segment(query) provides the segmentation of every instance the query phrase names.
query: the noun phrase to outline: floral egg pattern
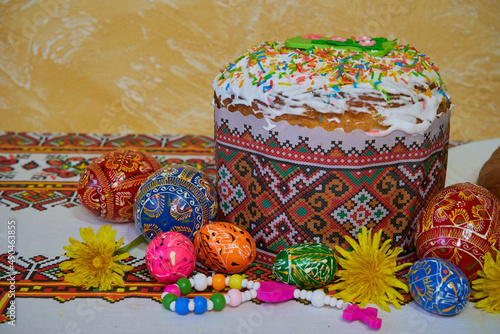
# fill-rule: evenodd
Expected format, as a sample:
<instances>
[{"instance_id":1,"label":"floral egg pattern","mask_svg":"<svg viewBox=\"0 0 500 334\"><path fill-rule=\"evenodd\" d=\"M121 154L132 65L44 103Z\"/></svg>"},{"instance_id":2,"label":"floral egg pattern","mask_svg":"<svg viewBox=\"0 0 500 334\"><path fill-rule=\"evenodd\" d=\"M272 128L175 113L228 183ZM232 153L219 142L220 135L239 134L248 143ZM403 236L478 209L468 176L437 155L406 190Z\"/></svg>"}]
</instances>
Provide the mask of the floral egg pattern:
<instances>
[{"instance_id":1,"label":"floral egg pattern","mask_svg":"<svg viewBox=\"0 0 500 334\"><path fill-rule=\"evenodd\" d=\"M211 222L215 219L217 211L216 196L215 188L207 175L197 168L187 165L173 165L160 169L149 177L141 186L138 191L134 206L134 213L136 226L141 231L148 241L153 239L156 235L169 231L182 233L191 240L202 225Z\"/></svg>"},{"instance_id":2,"label":"floral egg pattern","mask_svg":"<svg viewBox=\"0 0 500 334\"><path fill-rule=\"evenodd\" d=\"M81 176L78 185L77 192L79 201L86 210L93 215L99 218L111 222L118 223L133 222L133 210L134 200L141 184L153 173L161 167L159 162L148 153L129 149L122 149L107 153L99 157L92 162Z\"/></svg>"},{"instance_id":3,"label":"floral egg pattern","mask_svg":"<svg viewBox=\"0 0 500 334\"><path fill-rule=\"evenodd\" d=\"M492 246L498 249L500 242L500 226L499 219L500 203L493 194L484 188L470 183L460 183L448 187L439 193L427 204L418 221L415 234L415 244L418 258L438 257L447 260L456 265L467 277L469 282L479 277L476 272L483 269L485 254L492 250Z\"/></svg>"}]
</instances>

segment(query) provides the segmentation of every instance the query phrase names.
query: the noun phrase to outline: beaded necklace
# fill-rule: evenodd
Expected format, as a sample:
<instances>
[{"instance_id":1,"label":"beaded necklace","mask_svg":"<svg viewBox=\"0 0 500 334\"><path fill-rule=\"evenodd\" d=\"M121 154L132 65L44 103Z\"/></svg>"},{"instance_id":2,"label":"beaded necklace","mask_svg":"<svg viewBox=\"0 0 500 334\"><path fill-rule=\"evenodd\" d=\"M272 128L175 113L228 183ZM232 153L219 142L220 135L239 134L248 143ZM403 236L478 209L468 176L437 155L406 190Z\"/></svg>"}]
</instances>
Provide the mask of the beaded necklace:
<instances>
[{"instance_id":1,"label":"beaded necklace","mask_svg":"<svg viewBox=\"0 0 500 334\"><path fill-rule=\"evenodd\" d=\"M257 291L260 287L260 282L255 282L248 280L237 274L226 277L221 274L216 274L208 277L202 273L198 273L191 278L181 278L174 284L167 285L161 297L164 307L179 314L184 315L192 311L196 314L202 314L210 310L220 311L227 305L234 307L238 306L242 303L258 297ZM231 289L224 295L219 292L213 293L209 300L202 296L198 296L191 300L186 297L180 297L190 293L192 288L200 292L206 290L208 286L212 286L215 291L223 291L228 285ZM248 290L243 292L239 291L243 288Z\"/></svg>"},{"instance_id":2,"label":"beaded necklace","mask_svg":"<svg viewBox=\"0 0 500 334\"><path fill-rule=\"evenodd\" d=\"M185 315L191 312L202 314L208 311L222 311L226 305L237 307L242 303L256 298L261 301L270 302L279 302L294 299L308 300L314 307L320 308L326 305L344 310L342 318L349 321L360 320L373 329L380 329L382 320L376 317L378 310L370 307L363 309L337 298L326 295L324 291L320 289L312 291L299 289L292 285L269 281L256 282L249 280L238 274L225 277L222 273L209 276L199 273L190 278L181 278L174 284L170 284L166 286L161 296L162 302L165 308L180 315ZM200 292L205 290L210 286L217 291L223 291L227 286L231 289L224 295L219 292L214 293L208 300L202 296L197 296L192 300L184 296L189 294L193 288ZM242 293L240 289L247 289Z\"/></svg>"}]
</instances>

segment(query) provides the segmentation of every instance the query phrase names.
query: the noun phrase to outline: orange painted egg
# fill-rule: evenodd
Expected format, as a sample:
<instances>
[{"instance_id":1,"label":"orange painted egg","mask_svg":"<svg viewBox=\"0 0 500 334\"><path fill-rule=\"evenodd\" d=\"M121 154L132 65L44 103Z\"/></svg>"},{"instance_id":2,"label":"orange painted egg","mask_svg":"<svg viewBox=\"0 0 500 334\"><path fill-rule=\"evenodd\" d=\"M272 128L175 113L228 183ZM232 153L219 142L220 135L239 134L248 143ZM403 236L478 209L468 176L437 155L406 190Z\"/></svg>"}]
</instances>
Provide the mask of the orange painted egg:
<instances>
[{"instance_id":1,"label":"orange painted egg","mask_svg":"<svg viewBox=\"0 0 500 334\"><path fill-rule=\"evenodd\" d=\"M194 239L194 244L197 252L198 258L202 263L211 269L219 272L231 274L241 272L248 268L254 260L256 256L256 246L254 241L250 234L245 230L231 223L217 222L213 222L203 226L198 232Z\"/></svg>"},{"instance_id":2,"label":"orange painted egg","mask_svg":"<svg viewBox=\"0 0 500 334\"><path fill-rule=\"evenodd\" d=\"M459 183L446 188L435 196L426 206L416 226L415 243L418 259L434 257L447 260L456 265L466 276L469 282L479 277L477 271L482 270L486 253L492 251L492 247L498 248L500 244L500 202L491 192L484 188L470 183Z\"/></svg>"}]
</instances>

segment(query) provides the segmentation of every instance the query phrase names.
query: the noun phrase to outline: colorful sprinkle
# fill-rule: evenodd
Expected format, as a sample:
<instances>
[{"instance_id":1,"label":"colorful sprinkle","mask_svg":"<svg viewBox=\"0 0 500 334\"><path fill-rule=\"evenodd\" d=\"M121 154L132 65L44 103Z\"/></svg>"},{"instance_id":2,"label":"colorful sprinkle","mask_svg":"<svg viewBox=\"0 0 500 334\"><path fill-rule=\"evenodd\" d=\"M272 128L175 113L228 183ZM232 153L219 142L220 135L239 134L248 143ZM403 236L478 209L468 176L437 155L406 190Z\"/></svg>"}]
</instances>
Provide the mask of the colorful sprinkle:
<instances>
[{"instance_id":1,"label":"colorful sprinkle","mask_svg":"<svg viewBox=\"0 0 500 334\"><path fill-rule=\"evenodd\" d=\"M257 45L230 64L217 75L216 82L222 89L229 90L231 86L242 88L244 82L248 78L247 84L259 87L259 92L266 95L270 106L273 102L269 97L278 86L303 86L304 91L324 91L325 97L340 99L345 95L338 94L344 87L349 86L355 89L369 85L385 96L386 101L391 101L390 95L386 92L388 79L395 83L402 82L417 94L423 93L414 89L424 81L430 85L431 82L438 87L437 91L448 101L441 78L437 72L438 68L432 63L426 55L407 45L398 45L383 57L376 57L364 52L358 52L327 47L306 49L289 49L280 43L270 42ZM337 36L328 37L312 34L307 34L307 39L325 39L331 42L348 40ZM360 43L369 43L375 41L369 36L361 36L355 39ZM424 93L428 98L432 98L432 91L428 88ZM247 58L247 62L241 61Z\"/></svg>"}]
</instances>

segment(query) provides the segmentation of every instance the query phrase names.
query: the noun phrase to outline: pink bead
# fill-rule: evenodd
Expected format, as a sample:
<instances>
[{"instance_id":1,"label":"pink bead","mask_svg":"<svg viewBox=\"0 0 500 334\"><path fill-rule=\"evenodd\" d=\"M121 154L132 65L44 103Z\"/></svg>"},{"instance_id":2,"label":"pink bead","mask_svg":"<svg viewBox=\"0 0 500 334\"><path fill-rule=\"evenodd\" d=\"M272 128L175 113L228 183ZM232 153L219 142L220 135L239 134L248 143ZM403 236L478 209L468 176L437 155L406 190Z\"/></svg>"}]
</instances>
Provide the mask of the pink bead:
<instances>
[{"instance_id":1,"label":"pink bead","mask_svg":"<svg viewBox=\"0 0 500 334\"><path fill-rule=\"evenodd\" d=\"M294 299L294 292L297 287L286 284L272 281L261 281L259 289L257 291L257 299L261 301L270 302L279 302Z\"/></svg>"},{"instance_id":2,"label":"pink bead","mask_svg":"<svg viewBox=\"0 0 500 334\"><path fill-rule=\"evenodd\" d=\"M242 300L242 295L240 291L236 289L230 289L227 293L227 294L230 298L229 306L236 307L241 304Z\"/></svg>"},{"instance_id":3,"label":"pink bead","mask_svg":"<svg viewBox=\"0 0 500 334\"><path fill-rule=\"evenodd\" d=\"M176 294L175 295L178 297L182 296L181 295L181 292L179 286L175 284L170 284L165 287L164 292Z\"/></svg>"}]
</instances>

